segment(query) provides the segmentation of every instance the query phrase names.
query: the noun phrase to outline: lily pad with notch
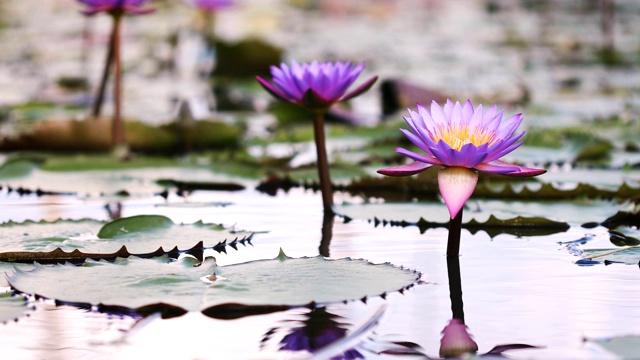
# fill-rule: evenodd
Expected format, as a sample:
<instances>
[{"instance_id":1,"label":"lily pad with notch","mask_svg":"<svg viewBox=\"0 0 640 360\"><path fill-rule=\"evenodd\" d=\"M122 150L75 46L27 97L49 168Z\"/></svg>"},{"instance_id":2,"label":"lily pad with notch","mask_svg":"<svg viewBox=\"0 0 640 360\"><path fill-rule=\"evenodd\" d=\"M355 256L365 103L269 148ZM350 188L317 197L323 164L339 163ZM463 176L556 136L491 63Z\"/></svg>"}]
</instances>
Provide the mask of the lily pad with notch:
<instances>
[{"instance_id":1,"label":"lily pad with notch","mask_svg":"<svg viewBox=\"0 0 640 360\"><path fill-rule=\"evenodd\" d=\"M180 315L188 311L200 311L208 316L218 318L235 318L247 315L279 311L297 307L312 307L351 301L365 301L369 297L380 296L385 297L388 293L407 290L420 281L421 273L388 264L373 264L365 260L348 258L332 260L321 257L288 258L282 253L274 259L259 260L216 268L215 259L208 257L201 263L190 257L181 257L177 262L169 262L166 257L149 260L132 257L111 262L89 260L83 266L65 265L39 265L32 271L17 270L7 278L12 287L17 291L56 300L59 304L70 304L87 308L94 306L103 311L132 311L145 315L160 311L166 316Z\"/></svg>"},{"instance_id":2,"label":"lily pad with notch","mask_svg":"<svg viewBox=\"0 0 640 360\"><path fill-rule=\"evenodd\" d=\"M203 250L210 248L220 252L225 251L227 244L235 247L239 244L251 243L252 233L227 229L218 224L196 223L179 225L175 224L167 217L156 215L140 215L126 218L122 218L106 224L93 220L60 220L52 222L38 222L28 221L21 223L10 222L0 225L5 241L0 244L0 261L53 263L66 261L81 262L88 258L97 259L112 259L134 255L141 257L153 257L167 254L173 258L182 253L189 253L201 259Z\"/></svg>"}]
</instances>

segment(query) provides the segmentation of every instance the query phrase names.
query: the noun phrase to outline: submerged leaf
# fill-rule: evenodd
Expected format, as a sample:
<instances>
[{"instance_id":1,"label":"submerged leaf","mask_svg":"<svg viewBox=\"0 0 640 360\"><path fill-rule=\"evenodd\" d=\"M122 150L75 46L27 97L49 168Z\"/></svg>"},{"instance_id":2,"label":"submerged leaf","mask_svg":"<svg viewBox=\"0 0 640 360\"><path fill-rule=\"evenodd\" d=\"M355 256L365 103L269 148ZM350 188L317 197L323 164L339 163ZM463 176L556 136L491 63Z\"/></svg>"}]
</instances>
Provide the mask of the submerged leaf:
<instances>
[{"instance_id":1,"label":"submerged leaf","mask_svg":"<svg viewBox=\"0 0 640 360\"><path fill-rule=\"evenodd\" d=\"M7 278L12 287L18 291L54 299L60 303L67 303L87 307L100 304L101 309L133 309L143 313L151 309L181 309L185 311L201 311L211 317L228 317L230 312L234 315L240 310L241 314L267 312L302 306L318 305L364 299L368 297L406 289L414 285L421 277L420 273L396 267L388 263L375 265L363 260L341 259L332 261L319 256L311 258L295 258L261 260L215 268L215 259L208 258L198 266L184 260L172 263L135 258L118 259L113 263L101 261L88 261L81 267L71 265L39 266L33 271L17 270ZM215 281L210 275L216 274Z\"/></svg>"}]
</instances>

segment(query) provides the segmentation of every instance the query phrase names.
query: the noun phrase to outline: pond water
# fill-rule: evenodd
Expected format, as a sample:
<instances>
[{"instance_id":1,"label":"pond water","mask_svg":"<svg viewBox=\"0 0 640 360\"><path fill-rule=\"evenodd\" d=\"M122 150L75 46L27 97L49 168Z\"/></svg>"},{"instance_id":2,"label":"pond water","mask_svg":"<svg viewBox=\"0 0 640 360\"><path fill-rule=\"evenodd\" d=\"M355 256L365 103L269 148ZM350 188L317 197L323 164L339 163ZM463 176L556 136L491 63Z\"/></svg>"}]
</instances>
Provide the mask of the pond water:
<instances>
[{"instance_id":1,"label":"pond water","mask_svg":"<svg viewBox=\"0 0 640 360\"><path fill-rule=\"evenodd\" d=\"M619 66L606 66L595 56L602 43L597 2L543 2L539 9L530 1L371 1L369 6L347 1L323 1L320 7L309 1L267 0L237 0L238 7L219 14L216 32L227 42L254 36L284 49L284 60L336 59L367 62L362 78L398 79L463 100L503 104L508 114L524 111L527 137L537 134L540 147L523 146L505 160L548 168L538 184L513 185L518 196L524 186L535 191L520 202L486 195L471 199L465 217L480 219L479 231L463 230L459 264L446 260L447 229L392 226L384 220L447 223L447 208L438 200L393 202L339 192L334 195L339 215L330 221L324 218L320 194L297 188L271 196L255 190L258 182L215 173L216 161L208 158L200 168L162 168L121 171L55 172L35 168L21 178L0 177L0 223L85 218L108 222L117 216L163 215L178 223L211 222L255 233L249 243L226 247L226 253L206 250L222 266L276 257L281 249L294 258L324 255L331 259L351 258L391 264L420 272L421 281L407 290L314 309L299 308L232 319L217 319L194 311L172 319L108 314L55 303L50 299L29 298L27 314L0 326L0 347L5 358L84 359L140 358L217 359L295 359L315 356L299 347L323 348L315 358L438 358L442 331L455 314L463 317L482 354L501 344L528 344L536 348L510 350L504 354L513 359L640 359L640 273L635 255L635 265L585 261L584 249L616 249L605 226L581 226L588 222L599 224L619 211L637 212L637 191L640 180L638 143L640 106L638 60L639 7L636 0L618 0L616 19L616 48L625 61ZM76 0L26 1L3 3L3 51L0 55L0 105L14 110L0 126L1 134L20 130L20 121L82 118L85 111L58 108L79 101L59 96L56 79L85 75L95 85L103 65L110 24L108 17L81 18ZM125 116L158 125L173 120L173 98L188 98L203 89L187 53L171 54L170 36L193 26L191 8L167 2L154 16L127 18L124 38L126 71ZM268 111L248 114L208 113L226 119L249 118L250 155L294 156L289 167L314 163L315 154L310 143L272 142L275 119ZM482 230L490 214L505 220L519 215L567 222L568 229L546 231L546 235L516 235L506 229ZM373 177L375 169L358 164L370 158L369 137L356 134L352 137L329 138L330 157L352 164ZM156 181L165 178L207 182L234 181L247 186L243 191L195 191L183 197L171 191L165 200ZM615 192L625 184L632 188L629 196L577 194L577 198L537 199L537 189L547 185L569 191L582 182ZM381 122L379 86L351 102L352 109L368 126ZM607 159L579 164L575 161L584 145L606 139L611 145ZM6 186L75 193L39 196L8 191ZM19 107L34 101L49 101L57 105L43 114ZM190 74L183 79L157 65L176 57L177 72ZM270 99L267 93L250 94L260 110ZM626 227L631 237L638 237L638 228ZM131 195L125 198L113 195L124 189ZM462 299L450 293L461 287ZM341 339L324 349L330 339ZM90 35L81 42L81 31Z\"/></svg>"},{"instance_id":2,"label":"pond water","mask_svg":"<svg viewBox=\"0 0 640 360\"><path fill-rule=\"evenodd\" d=\"M334 320L343 335L356 331L380 311L381 316L371 329L345 345L339 351L354 349L367 358L413 357L380 353L400 347L393 342L411 342L419 345L424 356L437 357L442 330L452 316L446 255L447 229L431 229L421 234L417 227L374 226L373 222L358 218L347 222L336 216L332 226L324 224L320 194L297 189L271 196L253 190L255 183L247 182L248 189L240 192L197 191L184 198L171 194L166 200L159 196L140 197L122 201L122 215L159 214L168 216L177 223L190 223L201 220L256 232L250 244L222 253L212 253L221 265L275 257L281 248L291 257L318 256L321 240L328 242L327 225L333 230L328 249L330 258L363 258L375 263L389 263L422 272L422 282L402 293L389 293L386 298L370 297L367 301L330 305L320 315ZM618 358L590 340L637 334L640 330L640 294L637 286L640 276L637 266L619 264L584 266L575 264L580 259L561 244L587 237L596 243L608 244L609 232L602 227L588 229L573 225L566 231L544 236L516 236L503 233L492 238L483 231L472 233L463 229L459 262L466 324L479 346L479 353L489 352L495 345L521 343L541 347L534 349L512 350L506 353L509 358L520 359L575 358L594 359ZM0 341L5 355L14 358L100 358L165 357L212 359L306 358L309 353L292 351L278 352L287 334L309 322L311 310L303 308L230 320L213 319L196 312L165 320L152 316L145 319L107 315L66 306L55 307L50 301L34 301L35 309L17 321L0 326ZM79 201L74 197L25 196L17 200L16 195L4 192L2 203L14 202L10 212L3 212L1 220L109 218L102 198L89 198ZM363 203L360 199L338 192L335 203ZM225 206L211 206L215 203L229 204Z\"/></svg>"}]
</instances>

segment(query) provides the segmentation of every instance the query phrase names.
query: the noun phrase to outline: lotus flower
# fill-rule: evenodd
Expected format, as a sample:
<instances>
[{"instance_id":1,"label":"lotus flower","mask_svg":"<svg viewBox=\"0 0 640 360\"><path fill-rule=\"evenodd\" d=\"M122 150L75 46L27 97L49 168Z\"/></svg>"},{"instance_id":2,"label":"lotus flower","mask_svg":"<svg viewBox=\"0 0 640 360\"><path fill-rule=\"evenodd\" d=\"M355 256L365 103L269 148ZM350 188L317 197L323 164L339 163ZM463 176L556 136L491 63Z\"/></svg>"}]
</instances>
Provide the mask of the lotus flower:
<instances>
[{"instance_id":1,"label":"lotus flower","mask_svg":"<svg viewBox=\"0 0 640 360\"><path fill-rule=\"evenodd\" d=\"M233 0L189 0L193 5L203 10L210 11L215 11L221 8L228 7L234 4Z\"/></svg>"},{"instance_id":2,"label":"lotus flower","mask_svg":"<svg viewBox=\"0 0 640 360\"><path fill-rule=\"evenodd\" d=\"M410 117L403 117L411 130L401 129L407 138L425 153L418 153L398 147L395 151L415 161L408 164L378 170L378 173L391 176L409 176L425 170L435 165L444 167L438 172L438 181L440 192L446 204L452 219L456 217L474 190L478 180L478 171L512 176L525 177L543 174L546 170L525 167L505 162L499 159L522 145L521 139L525 131L513 135L522 121L522 114L516 114L503 121L503 110L498 111L496 104L485 111L480 104L475 110L470 100L463 105L448 100L443 108L433 101L430 110L418 103L417 112L409 110Z\"/></svg>"},{"instance_id":3,"label":"lotus flower","mask_svg":"<svg viewBox=\"0 0 640 360\"><path fill-rule=\"evenodd\" d=\"M442 358L458 357L466 353L470 353L475 354L478 350L478 345L471 337L467 331L468 327L461 321L459 319L453 318L441 333L443 336L441 340L441 344L439 354Z\"/></svg>"},{"instance_id":4,"label":"lotus flower","mask_svg":"<svg viewBox=\"0 0 640 360\"><path fill-rule=\"evenodd\" d=\"M377 77L371 78L354 90L346 94L348 88L354 83L356 79L364 69L364 64L354 65L350 62L316 62L299 64L293 60L291 67L283 63L280 67L272 66L271 71L273 78L274 85L258 76L257 79L263 87L275 97L285 101L293 103L313 111L324 111L337 102L345 101L355 97L367 91L376 81Z\"/></svg>"},{"instance_id":5,"label":"lotus flower","mask_svg":"<svg viewBox=\"0 0 640 360\"><path fill-rule=\"evenodd\" d=\"M100 12L123 13L136 14L136 15L149 13L154 10L150 8L144 8L145 3L149 2L151 0L77 0L81 3L88 7L82 12L86 15L93 15Z\"/></svg>"}]
</instances>

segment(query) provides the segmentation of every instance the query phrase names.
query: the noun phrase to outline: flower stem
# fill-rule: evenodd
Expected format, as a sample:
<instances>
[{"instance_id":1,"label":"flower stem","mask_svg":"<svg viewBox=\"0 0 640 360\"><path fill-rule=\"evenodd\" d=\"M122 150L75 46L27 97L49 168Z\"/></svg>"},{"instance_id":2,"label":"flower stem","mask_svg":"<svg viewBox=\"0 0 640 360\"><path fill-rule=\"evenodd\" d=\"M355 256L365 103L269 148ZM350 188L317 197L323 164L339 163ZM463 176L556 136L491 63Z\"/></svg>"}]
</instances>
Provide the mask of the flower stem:
<instances>
[{"instance_id":1,"label":"flower stem","mask_svg":"<svg viewBox=\"0 0 640 360\"><path fill-rule=\"evenodd\" d=\"M93 118L97 118L100 116L103 102L104 100L104 95L109 75L111 71L111 67L113 62L114 42L115 35L115 31L112 31L109 41L108 48L103 71L97 94L92 108L92 114Z\"/></svg>"},{"instance_id":2,"label":"flower stem","mask_svg":"<svg viewBox=\"0 0 640 360\"><path fill-rule=\"evenodd\" d=\"M317 156L317 165L324 210L325 214L333 214L332 205L333 207L333 196L326 150L324 127L324 111L313 111L314 131Z\"/></svg>"},{"instance_id":3,"label":"flower stem","mask_svg":"<svg viewBox=\"0 0 640 360\"><path fill-rule=\"evenodd\" d=\"M447 250L447 257L459 257L460 242L461 234L462 218L463 210L462 208L454 218L450 220L448 239Z\"/></svg>"},{"instance_id":4,"label":"flower stem","mask_svg":"<svg viewBox=\"0 0 640 360\"><path fill-rule=\"evenodd\" d=\"M125 143L124 130L121 114L122 87L121 82L121 70L120 47L120 29L122 14L113 14L113 55L114 77L114 85L113 89L114 103L114 116L112 126L112 145L116 147Z\"/></svg>"}]
</instances>

